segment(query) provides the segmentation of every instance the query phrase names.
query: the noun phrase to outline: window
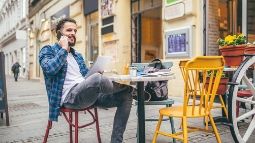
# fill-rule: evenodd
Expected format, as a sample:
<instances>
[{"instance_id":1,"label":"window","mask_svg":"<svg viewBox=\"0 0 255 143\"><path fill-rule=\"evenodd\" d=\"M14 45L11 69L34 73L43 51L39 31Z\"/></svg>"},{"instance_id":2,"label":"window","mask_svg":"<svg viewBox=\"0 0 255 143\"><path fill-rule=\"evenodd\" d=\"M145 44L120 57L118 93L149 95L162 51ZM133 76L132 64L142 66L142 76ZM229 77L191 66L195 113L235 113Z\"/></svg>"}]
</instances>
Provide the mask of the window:
<instances>
[{"instance_id":1,"label":"window","mask_svg":"<svg viewBox=\"0 0 255 143\"><path fill-rule=\"evenodd\" d=\"M113 16L106 18L102 20L102 27L101 31L102 35L107 34L113 32L114 32L114 16Z\"/></svg>"}]
</instances>

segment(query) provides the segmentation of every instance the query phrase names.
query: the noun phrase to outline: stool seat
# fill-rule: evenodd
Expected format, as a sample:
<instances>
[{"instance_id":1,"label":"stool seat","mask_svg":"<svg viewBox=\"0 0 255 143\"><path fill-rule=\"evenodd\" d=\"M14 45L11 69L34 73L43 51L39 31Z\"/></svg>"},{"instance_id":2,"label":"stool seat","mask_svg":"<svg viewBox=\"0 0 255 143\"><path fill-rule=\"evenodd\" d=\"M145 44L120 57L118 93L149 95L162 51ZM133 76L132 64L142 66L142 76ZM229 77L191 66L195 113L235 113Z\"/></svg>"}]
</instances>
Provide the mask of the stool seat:
<instances>
[{"instance_id":1,"label":"stool seat","mask_svg":"<svg viewBox=\"0 0 255 143\"><path fill-rule=\"evenodd\" d=\"M237 96L240 97L251 97L252 95L252 94L251 90L241 90L237 92Z\"/></svg>"},{"instance_id":2,"label":"stool seat","mask_svg":"<svg viewBox=\"0 0 255 143\"><path fill-rule=\"evenodd\" d=\"M252 94L251 90L241 90L237 92L237 97L241 97L242 98L246 97L250 97L254 95ZM238 118L239 114L239 109L240 103L238 100L236 103L236 115Z\"/></svg>"}]
</instances>

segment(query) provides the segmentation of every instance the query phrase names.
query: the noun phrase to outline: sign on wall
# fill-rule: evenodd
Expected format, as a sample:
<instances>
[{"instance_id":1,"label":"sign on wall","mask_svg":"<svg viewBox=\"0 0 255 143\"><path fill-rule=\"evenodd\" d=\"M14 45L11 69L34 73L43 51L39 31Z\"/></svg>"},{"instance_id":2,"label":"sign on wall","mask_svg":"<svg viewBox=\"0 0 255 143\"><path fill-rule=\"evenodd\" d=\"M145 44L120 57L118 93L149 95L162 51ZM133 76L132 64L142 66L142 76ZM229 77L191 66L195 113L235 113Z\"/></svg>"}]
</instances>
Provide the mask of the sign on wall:
<instances>
[{"instance_id":1,"label":"sign on wall","mask_svg":"<svg viewBox=\"0 0 255 143\"><path fill-rule=\"evenodd\" d=\"M56 27L57 22L61 19L64 18L69 17L70 13L70 10L69 6L66 7L57 12L51 16L51 30L54 30Z\"/></svg>"},{"instance_id":2,"label":"sign on wall","mask_svg":"<svg viewBox=\"0 0 255 143\"><path fill-rule=\"evenodd\" d=\"M172 30L165 32L165 36L166 50L166 57L190 57L191 55L191 27L185 27L187 28L175 29L177 30Z\"/></svg>"},{"instance_id":3,"label":"sign on wall","mask_svg":"<svg viewBox=\"0 0 255 143\"><path fill-rule=\"evenodd\" d=\"M101 13L102 19L113 15L114 13L114 0L101 0Z\"/></svg>"},{"instance_id":4,"label":"sign on wall","mask_svg":"<svg viewBox=\"0 0 255 143\"><path fill-rule=\"evenodd\" d=\"M167 6L165 7L164 16L165 16L165 20L175 19L176 18L184 16L185 12L185 8L184 3L178 3L173 5Z\"/></svg>"},{"instance_id":5,"label":"sign on wall","mask_svg":"<svg viewBox=\"0 0 255 143\"><path fill-rule=\"evenodd\" d=\"M165 0L165 4L167 5L171 5L182 1L184 0Z\"/></svg>"},{"instance_id":6,"label":"sign on wall","mask_svg":"<svg viewBox=\"0 0 255 143\"><path fill-rule=\"evenodd\" d=\"M169 20L182 17L186 15L195 15L196 13L196 8L194 4L196 2L193 0L166 0L166 2L164 10L164 16L165 20Z\"/></svg>"}]
</instances>

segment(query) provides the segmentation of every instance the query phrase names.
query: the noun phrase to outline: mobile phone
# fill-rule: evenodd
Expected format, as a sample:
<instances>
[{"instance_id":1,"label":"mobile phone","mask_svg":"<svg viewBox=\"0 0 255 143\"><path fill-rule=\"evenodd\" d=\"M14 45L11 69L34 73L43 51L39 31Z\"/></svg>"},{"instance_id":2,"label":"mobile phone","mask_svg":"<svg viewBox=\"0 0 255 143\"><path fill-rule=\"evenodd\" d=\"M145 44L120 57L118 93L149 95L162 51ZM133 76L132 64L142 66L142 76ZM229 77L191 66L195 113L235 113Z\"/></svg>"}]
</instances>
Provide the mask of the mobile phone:
<instances>
[{"instance_id":1,"label":"mobile phone","mask_svg":"<svg viewBox=\"0 0 255 143\"><path fill-rule=\"evenodd\" d=\"M62 34L59 29L57 32L57 39L60 40L60 37L61 39Z\"/></svg>"},{"instance_id":2,"label":"mobile phone","mask_svg":"<svg viewBox=\"0 0 255 143\"><path fill-rule=\"evenodd\" d=\"M57 38L59 41L62 35L63 37L63 35L59 29L57 32ZM69 41L68 44L69 45L70 45Z\"/></svg>"}]
</instances>

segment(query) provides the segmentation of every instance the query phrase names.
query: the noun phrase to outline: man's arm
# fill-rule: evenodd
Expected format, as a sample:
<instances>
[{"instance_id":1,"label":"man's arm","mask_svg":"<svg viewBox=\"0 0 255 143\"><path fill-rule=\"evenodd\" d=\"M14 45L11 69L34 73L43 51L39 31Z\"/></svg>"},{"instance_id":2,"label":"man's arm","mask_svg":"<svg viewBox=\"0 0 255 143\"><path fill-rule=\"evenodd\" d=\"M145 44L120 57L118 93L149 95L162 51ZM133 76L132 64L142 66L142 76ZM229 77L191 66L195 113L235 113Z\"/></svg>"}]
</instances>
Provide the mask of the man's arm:
<instances>
[{"instance_id":1,"label":"man's arm","mask_svg":"<svg viewBox=\"0 0 255 143\"><path fill-rule=\"evenodd\" d=\"M39 54L39 62L45 74L50 75L54 75L58 73L61 68L66 62L66 58L68 54L66 50L62 48L56 53L55 54L51 47L52 46L47 45L42 48Z\"/></svg>"}]
</instances>

